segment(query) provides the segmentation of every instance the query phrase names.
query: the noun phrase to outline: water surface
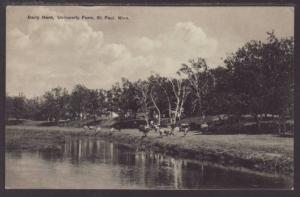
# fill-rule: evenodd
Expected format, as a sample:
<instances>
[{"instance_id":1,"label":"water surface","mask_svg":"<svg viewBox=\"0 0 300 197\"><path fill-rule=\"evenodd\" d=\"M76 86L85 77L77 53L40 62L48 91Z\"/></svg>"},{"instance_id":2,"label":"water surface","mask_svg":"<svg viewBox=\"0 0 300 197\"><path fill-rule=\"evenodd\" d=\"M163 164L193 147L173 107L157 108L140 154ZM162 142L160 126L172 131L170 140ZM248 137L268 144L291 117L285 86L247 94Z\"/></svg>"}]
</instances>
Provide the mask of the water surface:
<instances>
[{"instance_id":1,"label":"water surface","mask_svg":"<svg viewBox=\"0 0 300 197\"><path fill-rule=\"evenodd\" d=\"M291 178L281 177L274 174L259 174L250 172L240 169L225 168L214 164L209 163L177 158L148 151L138 151L125 146L97 139L72 137L59 147L59 150L35 151L14 151L6 152L5 160L6 164L6 188L15 188L70 189L220 189L224 188L228 189L239 188L269 188L290 189L293 183Z\"/></svg>"}]
</instances>

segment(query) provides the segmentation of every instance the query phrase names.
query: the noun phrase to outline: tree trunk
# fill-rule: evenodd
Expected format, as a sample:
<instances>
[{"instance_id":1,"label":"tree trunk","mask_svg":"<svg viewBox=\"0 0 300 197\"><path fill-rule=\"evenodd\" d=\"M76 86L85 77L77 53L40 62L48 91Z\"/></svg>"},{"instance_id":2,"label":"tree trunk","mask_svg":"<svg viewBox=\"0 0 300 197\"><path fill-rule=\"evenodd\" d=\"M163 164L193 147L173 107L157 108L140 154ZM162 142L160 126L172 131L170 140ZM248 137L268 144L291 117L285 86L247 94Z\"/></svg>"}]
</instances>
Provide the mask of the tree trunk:
<instances>
[{"instance_id":1,"label":"tree trunk","mask_svg":"<svg viewBox=\"0 0 300 197\"><path fill-rule=\"evenodd\" d=\"M260 134L261 131L261 122L259 118L257 118L257 129Z\"/></svg>"},{"instance_id":2,"label":"tree trunk","mask_svg":"<svg viewBox=\"0 0 300 197\"><path fill-rule=\"evenodd\" d=\"M284 134L286 131L286 125L284 115L279 115L278 123L279 121L278 126L279 127L278 130L279 134L283 132Z\"/></svg>"},{"instance_id":3,"label":"tree trunk","mask_svg":"<svg viewBox=\"0 0 300 197\"><path fill-rule=\"evenodd\" d=\"M158 124L160 127L161 118L161 114L159 109L157 107L158 117Z\"/></svg>"},{"instance_id":4,"label":"tree trunk","mask_svg":"<svg viewBox=\"0 0 300 197\"><path fill-rule=\"evenodd\" d=\"M241 121L239 116L238 119L238 129L241 129Z\"/></svg>"},{"instance_id":5,"label":"tree trunk","mask_svg":"<svg viewBox=\"0 0 300 197\"><path fill-rule=\"evenodd\" d=\"M152 89L150 92L150 96L156 110L158 114L158 125L160 125L161 117L160 109L158 107L152 95Z\"/></svg>"},{"instance_id":6,"label":"tree trunk","mask_svg":"<svg viewBox=\"0 0 300 197\"><path fill-rule=\"evenodd\" d=\"M236 129L240 130L242 126L241 121L241 116L239 113L236 117L238 124L237 126L239 127ZM238 132L240 132L239 130Z\"/></svg>"},{"instance_id":7,"label":"tree trunk","mask_svg":"<svg viewBox=\"0 0 300 197\"><path fill-rule=\"evenodd\" d=\"M149 117L146 112L145 114L144 112L144 118L146 122L146 125L149 126Z\"/></svg>"},{"instance_id":8,"label":"tree trunk","mask_svg":"<svg viewBox=\"0 0 300 197\"><path fill-rule=\"evenodd\" d=\"M278 134L281 134L281 126L280 121L279 119L277 123L278 127Z\"/></svg>"},{"instance_id":9,"label":"tree trunk","mask_svg":"<svg viewBox=\"0 0 300 197\"><path fill-rule=\"evenodd\" d=\"M284 119L282 125L283 123L283 132L286 133L287 131L286 123Z\"/></svg>"},{"instance_id":10,"label":"tree trunk","mask_svg":"<svg viewBox=\"0 0 300 197\"><path fill-rule=\"evenodd\" d=\"M169 117L170 123L172 126L173 124L173 120L172 116Z\"/></svg>"},{"instance_id":11,"label":"tree trunk","mask_svg":"<svg viewBox=\"0 0 300 197\"><path fill-rule=\"evenodd\" d=\"M59 123L59 118L60 120L59 116L56 116L55 119L55 124L58 125Z\"/></svg>"},{"instance_id":12,"label":"tree trunk","mask_svg":"<svg viewBox=\"0 0 300 197\"><path fill-rule=\"evenodd\" d=\"M258 118L258 114L256 114L255 117L255 119L257 127L257 130L260 134L261 128L261 122L259 116Z\"/></svg>"}]
</instances>

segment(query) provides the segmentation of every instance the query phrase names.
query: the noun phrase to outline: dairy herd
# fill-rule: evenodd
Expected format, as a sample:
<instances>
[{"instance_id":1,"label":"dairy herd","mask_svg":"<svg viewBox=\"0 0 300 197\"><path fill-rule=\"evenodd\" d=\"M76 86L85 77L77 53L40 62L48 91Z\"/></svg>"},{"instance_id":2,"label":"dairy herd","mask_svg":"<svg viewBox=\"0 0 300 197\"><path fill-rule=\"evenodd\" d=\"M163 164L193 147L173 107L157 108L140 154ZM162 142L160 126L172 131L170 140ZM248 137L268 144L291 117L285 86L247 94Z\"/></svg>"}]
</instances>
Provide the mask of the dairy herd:
<instances>
[{"instance_id":1,"label":"dairy herd","mask_svg":"<svg viewBox=\"0 0 300 197\"><path fill-rule=\"evenodd\" d=\"M152 132L156 134L161 137L168 136L172 136L177 135L180 133L182 133L184 137L185 136L189 133L190 129L191 129L189 124L183 123L184 124L170 125L162 127L159 125L157 125L152 123L148 125L140 125L138 128L139 131L143 133L143 136L141 137L147 137L150 132ZM88 126L86 125L82 128L86 131L100 131L103 129L99 126ZM121 131L121 129L119 126L115 126L110 128L110 132L112 133L116 131Z\"/></svg>"},{"instance_id":2,"label":"dairy herd","mask_svg":"<svg viewBox=\"0 0 300 197\"><path fill-rule=\"evenodd\" d=\"M190 130L190 126L187 124L169 125L166 127L160 127L159 125L152 124L148 125L140 125L138 130L144 134L143 137L147 137L148 133L151 131L155 132L155 133L161 137L166 136L170 136L178 134L179 132L183 132L183 136L186 136L187 134Z\"/></svg>"}]
</instances>

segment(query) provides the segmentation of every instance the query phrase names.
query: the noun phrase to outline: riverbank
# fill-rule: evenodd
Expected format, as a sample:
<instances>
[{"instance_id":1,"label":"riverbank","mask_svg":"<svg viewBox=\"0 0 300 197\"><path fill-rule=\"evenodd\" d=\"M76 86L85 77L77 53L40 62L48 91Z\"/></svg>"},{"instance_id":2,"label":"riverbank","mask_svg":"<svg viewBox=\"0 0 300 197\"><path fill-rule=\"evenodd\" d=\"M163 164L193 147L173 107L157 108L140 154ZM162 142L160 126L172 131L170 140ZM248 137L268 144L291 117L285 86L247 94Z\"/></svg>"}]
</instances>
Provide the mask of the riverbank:
<instances>
[{"instance_id":1,"label":"riverbank","mask_svg":"<svg viewBox=\"0 0 300 197\"><path fill-rule=\"evenodd\" d=\"M244 134L230 135L207 135L194 133L190 133L184 137L181 132L174 136L164 136L162 139L156 132L150 132L148 137L142 138L142 134L136 129L122 129L122 131L116 131L112 132L108 129L102 129L101 131L85 130L81 128L59 127L14 126L6 126L6 149L27 149L31 150L50 149L59 149L59 144L63 143L66 138L70 136L87 136L109 140L120 143L129 145L139 149L150 149L174 156L214 162L226 166L237 167L241 167L260 172L275 173L292 176L294 171L293 152L293 138L284 138L271 135L248 135Z\"/></svg>"}]
</instances>

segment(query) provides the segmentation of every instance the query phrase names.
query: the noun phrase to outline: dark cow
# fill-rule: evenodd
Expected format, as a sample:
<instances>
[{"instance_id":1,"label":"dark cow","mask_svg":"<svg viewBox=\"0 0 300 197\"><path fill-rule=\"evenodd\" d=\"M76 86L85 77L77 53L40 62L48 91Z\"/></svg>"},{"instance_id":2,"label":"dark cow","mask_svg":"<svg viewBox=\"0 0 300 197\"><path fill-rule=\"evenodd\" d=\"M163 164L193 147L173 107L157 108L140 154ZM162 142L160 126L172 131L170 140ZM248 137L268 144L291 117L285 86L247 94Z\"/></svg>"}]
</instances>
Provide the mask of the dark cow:
<instances>
[{"instance_id":1,"label":"dark cow","mask_svg":"<svg viewBox=\"0 0 300 197\"><path fill-rule=\"evenodd\" d=\"M180 130L183 130L184 132L184 136L188 135L187 134L190 130L190 125L185 123L184 123L180 125Z\"/></svg>"},{"instance_id":2,"label":"dark cow","mask_svg":"<svg viewBox=\"0 0 300 197\"><path fill-rule=\"evenodd\" d=\"M113 125L114 126L112 127L120 132L122 128L121 124L117 123Z\"/></svg>"}]
</instances>

